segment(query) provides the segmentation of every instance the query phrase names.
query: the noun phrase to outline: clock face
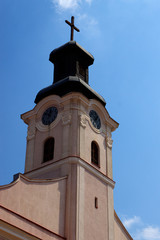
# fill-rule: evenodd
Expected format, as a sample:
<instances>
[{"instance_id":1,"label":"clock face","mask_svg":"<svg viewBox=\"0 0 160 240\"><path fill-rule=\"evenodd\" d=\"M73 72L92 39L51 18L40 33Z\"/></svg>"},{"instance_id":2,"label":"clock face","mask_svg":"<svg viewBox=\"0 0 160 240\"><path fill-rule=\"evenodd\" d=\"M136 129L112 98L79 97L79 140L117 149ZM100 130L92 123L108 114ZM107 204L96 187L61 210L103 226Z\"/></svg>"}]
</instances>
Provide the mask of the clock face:
<instances>
[{"instance_id":1,"label":"clock face","mask_svg":"<svg viewBox=\"0 0 160 240\"><path fill-rule=\"evenodd\" d=\"M93 110L92 109L89 113L90 119L92 123L92 124L95 128L100 129L101 127L101 122L99 117L97 113Z\"/></svg>"},{"instance_id":2,"label":"clock face","mask_svg":"<svg viewBox=\"0 0 160 240\"><path fill-rule=\"evenodd\" d=\"M58 109L55 107L49 107L43 114L42 119L42 123L45 125L50 125L56 118L58 113Z\"/></svg>"}]
</instances>

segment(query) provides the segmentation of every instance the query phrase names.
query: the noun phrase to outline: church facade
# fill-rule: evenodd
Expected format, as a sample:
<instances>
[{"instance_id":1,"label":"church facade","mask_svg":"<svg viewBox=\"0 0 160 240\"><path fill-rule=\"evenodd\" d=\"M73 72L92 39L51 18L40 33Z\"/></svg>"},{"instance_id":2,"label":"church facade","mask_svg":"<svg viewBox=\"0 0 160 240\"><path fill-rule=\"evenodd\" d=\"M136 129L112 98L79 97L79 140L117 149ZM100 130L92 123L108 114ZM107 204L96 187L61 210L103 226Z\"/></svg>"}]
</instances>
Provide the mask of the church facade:
<instances>
[{"instance_id":1,"label":"church facade","mask_svg":"<svg viewBox=\"0 0 160 240\"><path fill-rule=\"evenodd\" d=\"M52 239L81 240L131 240L132 238L123 225L114 210L113 191L115 184L112 174L112 132L116 130L118 124L109 114L105 106L105 100L89 86L89 66L93 64L94 59L92 55L84 49L76 42L71 39L68 43L52 51L49 59L54 65L54 79L53 84L48 87L41 90L37 95L35 101L35 107L31 110L21 115L22 120L28 125L26 153L25 168L24 174L18 174L14 176L14 181L8 185L0 186L0 240L19 239L43 239L48 240Z\"/></svg>"}]
</instances>

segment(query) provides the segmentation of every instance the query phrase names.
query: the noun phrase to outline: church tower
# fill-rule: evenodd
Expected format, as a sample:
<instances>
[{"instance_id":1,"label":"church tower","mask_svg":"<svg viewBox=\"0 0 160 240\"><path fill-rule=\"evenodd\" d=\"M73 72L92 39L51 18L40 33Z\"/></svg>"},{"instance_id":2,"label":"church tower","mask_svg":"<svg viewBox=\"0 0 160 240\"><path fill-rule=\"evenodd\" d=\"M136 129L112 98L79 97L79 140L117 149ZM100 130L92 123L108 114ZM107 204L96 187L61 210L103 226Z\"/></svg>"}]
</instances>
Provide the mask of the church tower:
<instances>
[{"instance_id":1,"label":"church tower","mask_svg":"<svg viewBox=\"0 0 160 240\"><path fill-rule=\"evenodd\" d=\"M114 211L113 196L114 183L112 173L112 132L118 127L118 123L111 118L105 107L105 100L89 86L89 66L93 64L94 60L93 56L73 40L73 29L80 31L74 25L74 17L71 22L66 21L71 27L71 40L62 46L54 50L50 54L49 59L54 65L54 72L53 83L49 86L39 91L35 99L35 107L31 110L21 115L24 122L28 125L25 168L24 174L15 174L14 181L7 185L0 186L0 240L18 239L35 240L133 240Z\"/></svg>"},{"instance_id":2,"label":"church tower","mask_svg":"<svg viewBox=\"0 0 160 240\"><path fill-rule=\"evenodd\" d=\"M89 240L93 239L106 240L114 240L114 216L113 195L114 183L112 175L112 142L111 133L118 127L118 123L111 118L105 107L105 100L89 86L89 66L93 64L94 60L93 56L71 38L71 41L51 52L49 59L54 65L54 77L53 84L48 87L41 90L37 95L35 101L36 105L33 110L25 113L21 116L24 121L28 126L26 158L25 167L25 176L35 179L40 179L67 178L65 192L65 205L58 210L63 212L64 219L59 220L59 224L60 234L71 240Z\"/></svg>"},{"instance_id":3,"label":"church tower","mask_svg":"<svg viewBox=\"0 0 160 240\"><path fill-rule=\"evenodd\" d=\"M24 121L28 126L26 158L25 167L25 176L35 179L45 179L62 178L67 177L65 192L66 202L59 210L65 218L59 221L60 234L71 240L97 239L102 240L114 240L114 218L113 195L114 182L112 176L112 142L111 133L118 127L118 123L111 118L105 107L105 100L89 86L89 66L93 64L94 59L92 55L84 49L76 42L72 39L68 43L52 51L50 55L49 59L54 65L54 77L53 84L48 87L41 90L37 95L35 101L36 105L33 110L25 113L21 116Z\"/></svg>"},{"instance_id":4,"label":"church tower","mask_svg":"<svg viewBox=\"0 0 160 240\"><path fill-rule=\"evenodd\" d=\"M49 86L39 91L35 99L35 107L31 110L21 115L24 122L28 125L25 168L24 174L15 174L14 181L7 185L0 186L0 240L18 239L35 240L133 240L114 211L113 196L114 183L112 173L112 132L118 127L118 123L111 118L105 107L105 100L89 86L89 66L93 64L94 60L93 56L73 40L73 29L80 31L74 25L74 17L71 22L66 21L71 27L71 40L62 46L54 50L50 54L49 59L54 65L54 72L53 83Z\"/></svg>"}]
</instances>

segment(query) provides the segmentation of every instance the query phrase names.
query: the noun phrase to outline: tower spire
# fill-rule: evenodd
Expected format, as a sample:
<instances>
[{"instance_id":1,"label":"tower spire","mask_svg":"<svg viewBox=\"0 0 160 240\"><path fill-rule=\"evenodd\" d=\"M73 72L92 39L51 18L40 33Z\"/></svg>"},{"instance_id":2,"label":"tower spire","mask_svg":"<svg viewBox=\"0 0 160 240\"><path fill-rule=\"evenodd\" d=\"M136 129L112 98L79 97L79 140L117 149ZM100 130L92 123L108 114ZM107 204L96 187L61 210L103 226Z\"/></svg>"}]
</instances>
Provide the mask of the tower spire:
<instances>
[{"instance_id":1,"label":"tower spire","mask_svg":"<svg viewBox=\"0 0 160 240\"><path fill-rule=\"evenodd\" d=\"M80 31L74 24L74 16L72 16L71 19L71 23L67 20L64 21L71 27L71 34L70 41L73 41L74 30L78 31L76 32L80 32Z\"/></svg>"}]
</instances>

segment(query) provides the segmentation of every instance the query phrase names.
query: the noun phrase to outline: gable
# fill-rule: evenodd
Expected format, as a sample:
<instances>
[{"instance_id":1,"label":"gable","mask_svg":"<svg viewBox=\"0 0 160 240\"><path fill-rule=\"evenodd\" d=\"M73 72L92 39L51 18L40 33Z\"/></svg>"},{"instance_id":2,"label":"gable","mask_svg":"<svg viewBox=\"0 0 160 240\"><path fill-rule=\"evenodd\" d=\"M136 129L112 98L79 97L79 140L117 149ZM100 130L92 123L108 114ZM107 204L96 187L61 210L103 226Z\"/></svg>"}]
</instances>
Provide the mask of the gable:
<instances>
[{"instance_id":1,"label":"gable","mask_svg":"<svg viewBox=\"0 0 160 240\"><path fill-rule=\"evenodd\" d=\"M0 187L0 205L9 211L17 215L17 226L19 226L18 221L20 217L54 232L59 235L64 236L64 227L66 202L66 184L67 178L63 178L54 180L53 179L49 180L32 180L27 178L22 175L20 175L19 179L12 183L8 185ZM8 216L10 215L5 213L1 215L3 220L7 222L16 226L16 221L11 219L13 218Z\"/></svg>"}]
</instances>

